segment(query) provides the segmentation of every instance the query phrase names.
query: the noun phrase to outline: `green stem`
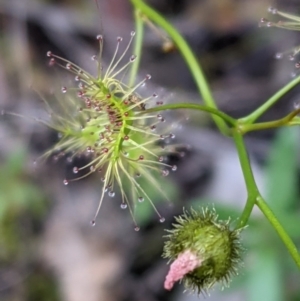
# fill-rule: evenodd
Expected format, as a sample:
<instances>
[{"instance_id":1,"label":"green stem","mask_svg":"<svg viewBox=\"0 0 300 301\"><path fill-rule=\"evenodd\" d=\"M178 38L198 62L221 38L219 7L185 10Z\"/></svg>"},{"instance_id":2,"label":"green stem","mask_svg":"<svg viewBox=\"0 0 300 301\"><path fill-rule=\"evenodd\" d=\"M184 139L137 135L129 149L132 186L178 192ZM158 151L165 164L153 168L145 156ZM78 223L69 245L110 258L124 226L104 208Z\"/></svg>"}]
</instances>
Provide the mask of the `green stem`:
<instances>
[{"instance_id":1,"label":"green stem","mask_svg":"<svg viewBox=\"0 0 300 301\"><path fill-rule=\"evenodd\" d=\"M267 129L291 125L293 125L292 120L293 122L294 117L295 117L300 113L300 109L297 109L289 114L283 118L278 120L260 123L250 124L239 124L239 131L243 134L244 134L251 131ZM298 125L298 122L297 124L294 125ZM240 122L240 121L241 120L237 121Z\"/></svg>"},{"instance_id":2,"label":"green stem","mask_svg":"<svg viewBox=\"0 0 300 301\"><path fill-rule=\"evenodd\" d=\"M283 227L267 204L261 196L256 197L256 203L257 205L276 231L288 250L290 254L299 268L300 268L300 255L295 245Z\"/></svg>"},{"instance_id":3,"label":"green stem","mask_svg":"<svg viewBox=\"0 0 300 301\"><path fill-rule=\"evenodd\" d=\"M300 83L300 75L286 85L276 93L263 104L257 109L253 112L247 116L241 119L240 119L242 123L247 124L251 124L254 122L264 113L274 104L281 98L290 90Z\"/></svg>"},{"instance_id":4,"label":"green stem","mask_svg":"<svg viewBox=\"0 0 300 301\"><path fill-rule=\"evenodd\" d=\"M165 30L175 43L180 51L188 66L193 76L199 91L200 95L202 95L204 101L207 106L217 109L217 106L211 93L210 88L207 82L202 70L198 62L190 48L185 40L173 26L162 16L146 4L141 0L131 0L132 4L148 17L151 20L157 24L163 29ZM222 133L226 133L226 126L223 120L217 117L213 117L216 124Z\"/></svg>"},{"instance_id":5,"label":"green stem","mask_svg":"<svg viewBox=\"0 0 300 301\"><path fill-rule=\"evenodd\" d=\"M247 190L248 194L248 198L238 223L237 228L241 228L246 225L255 204L256 197L260 194L255 181L249 159L246 149L242 134L237 130L233 130L233 137L238 154L239 159L244 177Z\"/></svg>"},{"instance_id":6,"label":"green stem","mask_svg":"<svg viewBox=\"0 0 300 301\"><path fill-rule=\"evenodd\" d=\"M129 80L128 84L129 88L134 86L140 63L142 51L142 47L144 31L144 27L142 19L140 16L140 11L137 9L134 10L135 27L135 31L134 48L133 53L137 56L135 60L131 66Z\"/></svg>"},{"instance_id":7,"label":"green stem","mask_svg":"<svg viewBox=\"0 0 300 301\"><path fill-rule=\"evenodd\" d=\"M170 104L154 107L141 112L142 114L146 113L157 112L172 109L172 110L177 109L187 109L198 110L212 114L221 118L228 123L233 126L235 126L237 122L237 120L231 117L225 113L214 108L209 107L204 105L193 104L187 103L179 103L175 104ZM226 130L227 132L228 127L225 125L227 129Z\"/></svg>"}]
</instances>

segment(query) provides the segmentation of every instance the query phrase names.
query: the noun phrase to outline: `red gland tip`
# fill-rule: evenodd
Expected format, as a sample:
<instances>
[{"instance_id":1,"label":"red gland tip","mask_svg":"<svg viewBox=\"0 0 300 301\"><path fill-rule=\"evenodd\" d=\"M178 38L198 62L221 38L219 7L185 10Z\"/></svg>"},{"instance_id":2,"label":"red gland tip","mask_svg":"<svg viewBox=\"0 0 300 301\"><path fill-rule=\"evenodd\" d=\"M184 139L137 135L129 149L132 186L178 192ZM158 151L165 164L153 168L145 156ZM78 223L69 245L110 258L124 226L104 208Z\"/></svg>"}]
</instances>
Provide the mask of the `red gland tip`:
<instances>
[{"instance_id":1,"label":"red gland tip","mask_svg":"<svg viewBox=\"0 0 300 301\"><path fill-rule=\"evenodd\" d=\"M200 266L202 262L192 251L188 250L187 250L182 253L180 253L176 259L170 266L170 268L165 280L164 284L164 288L167 290L171 290L176 282L180 280L187 274L191 272Z\"/></svg>"},{"instance_id":2,"label":"red gland tip","mask_svg":"<svg viewBox=\"0 0 300 301\"><path fill-rule=\"evenodd\" d=\"M53 58L52 57L49 61L49 65L50 67L54 65L55 65L55 59Z\"/></svg>"}]
</instances>

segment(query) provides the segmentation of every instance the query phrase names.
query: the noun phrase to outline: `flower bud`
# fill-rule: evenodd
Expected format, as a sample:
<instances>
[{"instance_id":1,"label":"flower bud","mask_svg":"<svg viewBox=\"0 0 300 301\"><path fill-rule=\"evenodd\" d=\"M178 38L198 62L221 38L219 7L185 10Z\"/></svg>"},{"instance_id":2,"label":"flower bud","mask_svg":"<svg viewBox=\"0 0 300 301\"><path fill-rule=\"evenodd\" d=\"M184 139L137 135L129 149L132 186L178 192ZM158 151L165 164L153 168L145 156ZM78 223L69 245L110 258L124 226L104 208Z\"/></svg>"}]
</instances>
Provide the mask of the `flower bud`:
<instances>
[{"instance_id":1,"label":"flower bud","mask_svg":"<svg viewBox=\"0 0 300 301\"><path fill-rule=\"evenodd\" d=\"M192 209L189 214L186 210L183 215L176 217L176 221L172 230L166 230L169 232L168 239L165 244L163 256L174 262L170 265L170 269L165 281L165 289L170 290L176 281L183 281L186 288L200 293L212 287L215 283L220 282L224 285L228 284L232 275L236 275L238 266L241 261L241 257L242 249L239 237L241 229L235 230L230 230L230 218L226 221L218 220L218 216L214 210L206 208L199 212Z\"/></svg>"}]
</instances>

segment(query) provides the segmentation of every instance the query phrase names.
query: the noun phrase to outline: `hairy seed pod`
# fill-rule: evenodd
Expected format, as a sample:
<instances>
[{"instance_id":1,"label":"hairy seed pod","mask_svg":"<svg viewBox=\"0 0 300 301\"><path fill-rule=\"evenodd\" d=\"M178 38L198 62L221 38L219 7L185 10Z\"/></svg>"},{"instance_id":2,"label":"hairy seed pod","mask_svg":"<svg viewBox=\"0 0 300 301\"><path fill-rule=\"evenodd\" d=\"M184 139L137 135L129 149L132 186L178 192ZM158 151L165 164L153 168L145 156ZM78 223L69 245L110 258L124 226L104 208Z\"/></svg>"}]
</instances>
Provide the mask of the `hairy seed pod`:
<instances>
[{"instance_id":1,"label":"hairy seed pod","mask_svg":"<svg viewBox=\"0 0 300 301\"><path fill-rule=\"evenodd\" d=\"M237 274L237 269L241 259L242 248L240 242L240 230L230 230L229 224L230 220L224 221L220 221L215 211L207 208L199 212L191 209L190 213L185 211L183 215L175 218L176 222L173 229L168 231L167 240L164 247L164 252L163 256L174 262L170 265L170 269L165 281L165 289L171 290L176 281L182 280L186 288L199 293L205 292L212 287L215 283L220 282L224 285L228 285L231 276Z\"/></svg>"}]
</instances>

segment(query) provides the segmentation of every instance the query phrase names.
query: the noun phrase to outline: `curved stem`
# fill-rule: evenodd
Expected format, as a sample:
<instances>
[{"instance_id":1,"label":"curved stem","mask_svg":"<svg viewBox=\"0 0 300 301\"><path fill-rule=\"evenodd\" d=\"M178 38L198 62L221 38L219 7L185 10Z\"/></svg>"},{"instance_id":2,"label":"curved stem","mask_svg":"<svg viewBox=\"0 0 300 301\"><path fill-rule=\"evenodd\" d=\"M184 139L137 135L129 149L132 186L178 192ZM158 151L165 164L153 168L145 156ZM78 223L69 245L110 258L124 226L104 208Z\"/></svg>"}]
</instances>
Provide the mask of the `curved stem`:
<instances>
[{"instance_id":1,"label":"curved stem","mask_svg":"<svg viewBox=\"0 0 300 301\"><path fill-rule=\"evenodd\" d=\"M247 116L241 119L240 120L245 124L251 124L254 122L264 113L274 104L281 98L290 90L300 83L300 75L290 82L277 92L256 110Z\"/></svg>"},{"instance_id":2,"label":"curved stem","mask_svg":"<svg viewBox=\"0 0 300 301\"><path fill-rule=\"evenodd\" d=\"M240 162L245 180L248 193L248 198L238 224L236 228L238 229L244 227L248 220L255 205L257 205L271 224L276 231L288 250L298 267L300 268L300 255L295 245L278 220L272 211L262 197L257 187L250 164L248 156L243 139L242 134L236 130L233 130L233 138L237 149Z\"/></svg>"},{"instance_id":3,"label":"curved stem","mask_svg":"<svg viewBox=\"0 0 300 301\"><path fill-rule=\"evenodd\" d=\"M292 121L293 121L294 116L295 117L300 113L300 109L297 109L289 114L283 118L273 121L259 123L251 124L239 124L239 129L242 134L244 134L251 131L267 129L279 127L284 126L288 126L294 125ZM241 119L237 121L240 123ZM295 125L299 125L297 122Z\"/></svg>"},{"instance_id":4,"label":"curved stem","mask_svg":"<svg viewBox=\"0 0 300 301\"><path fill-rule=\"evenodd\" d=\"M141 112L141 114L142 114L161 111L171 109L187 109L198 110L212 114L219 117L224 121L225 121L233 126L235 126L237 122L237 120L222 112L214 108L209 107L204 105L193 104L187 103L178 103L176 104L171 104L163 105L152 108L146 110ZM226 125L226 134L227 132L228 127Z\"/></svg>"},{"instance_id":5,"label":"curved stem","mask_svg":"<svg viewBox=\"0 0 300 301\"><path fill-rule=\"evenodd\" d=\"M135 83L135 81L140 63L142 50L143 37L144 33L144 29L143 22L140 16L140 11L137 9L134 10L135 27L135 31L134 48L133 54L137 56L136 57L135 61L133 62L131 66L129 80L128 85L129 87L133 87Z\"/></svg>"},{"instance_id":6,"label":"curved stem","mask_svg":"<svg viewBox=\"0 0 300 301\"><path fill-rule=\"evenodd\" d=\"M250 216L254 206L257 195L259 195L259 191L257 187L249 160L242 134L237 130L233 130L233 137L238 154L239 159L244 177L247 190L248 194L248 198L245 205L244 209L239 219L239 224L238 222L237 228L241 228L245 226Z\"/></svg>"},{"instance_id":7,"label":"curved stem","mask_svg":"<svg viewBox=\"0 0 300 301\"><path fill-rule=\"evenodd\" d=\"M141 0L131 0L132 4L147 16L151 20L157 24L163 29L165 30L175 43L178 49L179 49L189 68L198 88L199 93L202 95L204 101L207 106L217 109L217 106L211 92L208 84L201 68L198 62L190 48L185 40L173 26L162 16L146 4ZM216 124L222 133L226 133L226 126L223 120L217 117L213 117Z\"/></svg>"},{"instance_id":8,"label":"curved stem","mask_svg":"<svg viewBox=\"0 0 300 301\"><path fill-rule=\"evenodd\" d=\"M257 205L276 231L288 250L290 254L299 268L300 268L300 255L295 245L283 227L267 204L261 196L256 197L256 203Z\"/></svg>"}]
</instances>

